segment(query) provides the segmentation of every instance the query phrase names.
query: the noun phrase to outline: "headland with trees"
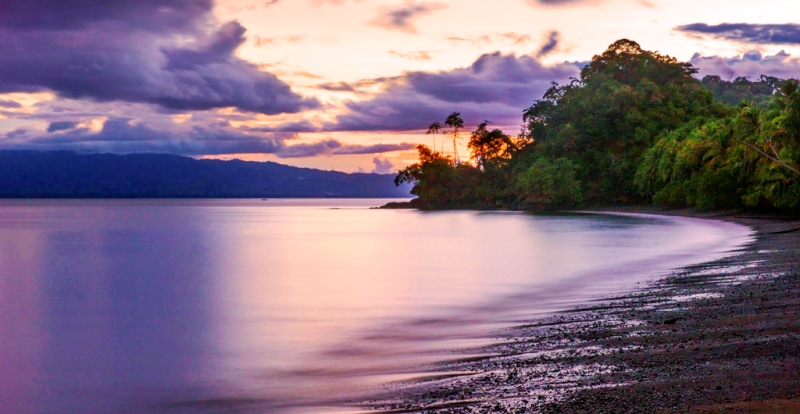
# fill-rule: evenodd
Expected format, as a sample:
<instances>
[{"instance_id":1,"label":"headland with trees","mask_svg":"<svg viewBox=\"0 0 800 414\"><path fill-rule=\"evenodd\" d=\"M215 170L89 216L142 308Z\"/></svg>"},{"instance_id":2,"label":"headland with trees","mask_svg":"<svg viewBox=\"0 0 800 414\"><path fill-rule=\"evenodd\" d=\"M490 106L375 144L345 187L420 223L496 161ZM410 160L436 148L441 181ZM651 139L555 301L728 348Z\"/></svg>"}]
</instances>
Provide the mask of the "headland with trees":
<instances>
[{"instance_id":1,"label":"headland with trees","mask_svg":"<svg viewBox=\"0 0 800 414\"><path fill-rule=\"evenodd\" d=\"M595 57L567 85L552 84L543 97L524 110L522 132L515 137L492 127L490 121L481 122L469 135L469 161L460 159L456 147L465 127L459 112L454 112L441 123L431 122L427 132L433 136L433 147L418 145L419 161L398 172L395 184L412 183L415 197L407 206L423 209L490 209L499 208L543 211L593 206L650 205L706 209L750 209L793 212L800 208L800 88L796 79L785 80L763 75L756 81L742 77L725 80L718 76L695 77L698 70L669 56L644 50L635 42L623 38ZM436 149L437 135L454 142L452 155Z\"/></svg>"}]
</instances>

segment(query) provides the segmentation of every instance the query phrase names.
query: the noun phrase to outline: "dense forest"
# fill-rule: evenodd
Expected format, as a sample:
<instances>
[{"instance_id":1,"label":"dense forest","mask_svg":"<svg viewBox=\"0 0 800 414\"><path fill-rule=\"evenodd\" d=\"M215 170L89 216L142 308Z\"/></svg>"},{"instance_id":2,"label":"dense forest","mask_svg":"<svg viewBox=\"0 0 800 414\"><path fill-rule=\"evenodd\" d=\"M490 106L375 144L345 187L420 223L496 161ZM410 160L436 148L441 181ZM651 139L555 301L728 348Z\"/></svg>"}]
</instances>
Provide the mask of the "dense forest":
<instances>
[{"instance_id":1,"label":"dense forest","mask_svg":"<svg viewBox=\"0 0 800 414\"><path fill-rule=\"evenodd\" d=\"M418 162L398 172L395 184L413 184L411 206L424 209L474 208L511 208L531 210L553 210L586 206L645 205L723 209L797 210L800 204L800 92L797 81L764 76L752 81L742 77L725 80L718 76L696 77L697 69L666 55L641 49L638 43L622 38L584 67L579 76L565 85L552 84L543 97L524 110L522 132L514 137L491 127L488 121L481 123L469 135L470 161L459 160L455 145L464 133L464 121L456 111L443 121L430 123L428 134L442 134L454 144L452 156L420 144Z\"/></svg>"}]
</instances>

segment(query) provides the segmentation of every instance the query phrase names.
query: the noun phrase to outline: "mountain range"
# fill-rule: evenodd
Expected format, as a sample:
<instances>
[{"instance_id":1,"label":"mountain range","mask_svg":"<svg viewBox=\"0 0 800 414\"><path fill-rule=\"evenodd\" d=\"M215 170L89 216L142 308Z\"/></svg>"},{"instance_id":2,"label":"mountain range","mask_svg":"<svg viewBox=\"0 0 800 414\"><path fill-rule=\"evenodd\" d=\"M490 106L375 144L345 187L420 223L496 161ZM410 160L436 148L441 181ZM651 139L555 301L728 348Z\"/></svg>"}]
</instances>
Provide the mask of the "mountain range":
<instances>
[{"instance_id":1,"label":"mountain range","mask_svg":"<svg viewBox=\"0 0 800 414\"><path fill-rule=\"evenodd\" d=\"M396 187L393 182L394 176L389 174L349 173L293 167L272 162L249 162L238 160L201 160L169 154L136 154L122 155L101 153L83 154L67 151L40 152L36 151L2 150L0 154L0 197L7 198L269 198L309 198L324 197L359 198L410 197L409 186Z\"/></svg>"}]
</instances>

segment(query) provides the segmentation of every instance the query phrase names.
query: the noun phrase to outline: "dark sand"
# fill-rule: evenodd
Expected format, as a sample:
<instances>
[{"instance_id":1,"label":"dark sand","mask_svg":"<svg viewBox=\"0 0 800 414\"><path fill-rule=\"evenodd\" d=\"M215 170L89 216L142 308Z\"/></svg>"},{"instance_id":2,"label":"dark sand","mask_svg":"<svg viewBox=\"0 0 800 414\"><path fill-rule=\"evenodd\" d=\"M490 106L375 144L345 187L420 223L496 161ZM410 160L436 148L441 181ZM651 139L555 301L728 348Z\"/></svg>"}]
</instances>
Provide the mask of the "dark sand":
<instances>
[{"instance_id":1,"label":"dark sand","mask_svg":"<svg viewBox=\"0 0 800 414\"><path fill-rule=\"evenodd\" d=\"M492 345L458 353L467 357L427 367L432 372L454 371L460 374L390 384L355 407L383 412L481 413L800 413L800 223L800 219L776 219L730 215L711 217L739 222L757 230L757 239L735 255L717 261L683 269L664 279L647 285L640 289L498 333L498 341Z\"/></svg>"}]
</instances>

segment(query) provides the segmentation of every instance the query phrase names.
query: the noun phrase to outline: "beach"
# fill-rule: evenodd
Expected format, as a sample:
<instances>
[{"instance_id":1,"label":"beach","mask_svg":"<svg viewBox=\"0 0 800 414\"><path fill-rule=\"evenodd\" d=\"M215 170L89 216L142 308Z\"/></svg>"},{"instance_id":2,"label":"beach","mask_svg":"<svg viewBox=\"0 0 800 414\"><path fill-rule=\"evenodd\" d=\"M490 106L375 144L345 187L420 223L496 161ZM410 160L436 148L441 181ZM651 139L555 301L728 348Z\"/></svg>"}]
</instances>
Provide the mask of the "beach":
<instances>
[{"instance_id":1,"label":"beach","mask_svg":"<svg viewBox=\"0 0 800 414\"><path fill-rule=\"evenodd\" d=\"M457 358L425 367L416 379L387 384L366 397L352 400L349 404L358 410L403 413L425 412L438 413L668 413L677 412L716 413L731 412L764 413L800 412L800 223L798 219L737 214L703 214L686 211L659 212L732 221L749 226L756 232L754 241L723 259L679 269L665 278L639 285L637 289L597 300L583 306L540 319L528 321L496 333L496 341L490 345L457 351Z\"/></svg>"}]
</instances>

